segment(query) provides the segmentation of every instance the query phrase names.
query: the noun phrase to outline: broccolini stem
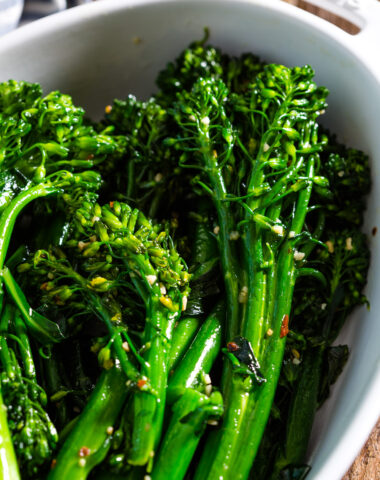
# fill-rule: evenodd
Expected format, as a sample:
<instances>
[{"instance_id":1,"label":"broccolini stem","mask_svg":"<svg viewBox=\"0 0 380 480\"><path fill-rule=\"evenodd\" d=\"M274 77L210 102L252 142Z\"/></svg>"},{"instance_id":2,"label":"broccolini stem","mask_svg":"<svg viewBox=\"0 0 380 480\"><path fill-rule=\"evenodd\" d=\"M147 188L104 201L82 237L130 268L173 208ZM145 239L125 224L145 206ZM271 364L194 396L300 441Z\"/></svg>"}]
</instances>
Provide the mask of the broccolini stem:
<instances>
[{"instance_id":1,"label":"broccolini stem","mask_svg":"<svg viewBox=\"0 0 380 480\"><path fill-rule=\"evenodd\" d=\"M47 186L42 183L31 188L24 192L22 192L16 197L12 201L5 209L0 218L0 269L3 268L12 232L17 218L23 208L35 199L59 192L59 188L52 186Z\"/></svg>"},{"instance_id":2,"label":"broccolini stem","mask_svg":"<svg viewBox=\"0 0 380 480\"><path fill-rule=\"evenodd\" d=\"M15 280L8 267L4 267L0 273L0 278L4 283L11 298L18 309L32 335L34 335L39 342L46 345L50 345L62 341L64 337L57 323L51 321L31 308L23 292Z\"/></svg>"},{"instance_id":3,"label":"broccolini stem","mask_svg":"<svg viewBox=\"0 0 380 480\"><path fill-rule=\"evenodd\" d=\"M211 223L209 219L213 212L213 208L208 198L201 197L197 203L196 209L196 213L199 217L194 228L194 232L191 232L191 236L193 240L192 246L191 265L196 267L196 272L205 264L219 255L217 242L211 232L212 228ZM193 274L192 281L197 276L197 274Z\"/></svg>"},{"instance_id":4,"label":"broccolini stem","mask_svg":"<svg viewBox=\"0 0 380 480\"><path fill-rule=\"evenodd\" d=\"M6 304L1 314L0 329L0 363L3 371L9 379L15 380L17 373L17 369L15 365L11 351L8 346L6 338L8 331L10 317L8 307Z\"/></svg>"},{"instance_id":5,"label":"broccolini stem","mask_svg":"<svg viewBox=\"0 0 380 480\"><path fill-rule=\"evenodd\" d=\"M192 389L188 389L173 406L173 415L159 451L157 459L151 476L153 480L162 480L170 479L183 480L201 438L205 429L207 420L212 416L217 418L221 415L223 410L221 394L217 392L208 397Z\"/></svg>"},{"instance_id":6,"label":"broccolini stem","mask_svg":"<svg viewBox=\"0 0 380 480\"><path fill-rule=\"evenodd\" d=\"M233 385L229 392L229 404L224 413L223 422L217 438L211 438L211 448L207 443L199 465L195 473L194 480L211 479L231 479L238 475L238 470L233 471L230 467L231 461L235 452L236 442L241 438L244 428L245 417L249 399L249 386L245 385L242 381L233 376L232 379ZM244 448L245 453L248 451ZM210 457L211 453L214 456Z\"/></svg>"},{"instance_id":7,"label":"broccolini stem","mask_svg":"<svg viewBox=\"0 0 380 480\"><path fill-rule=\"evenodd\" d=\"M213 193L213 199L218 218L219 229L218 238L220 257L223 271L227 302L227 314L228 322L226 323L225 332L226 338L231 338L237 334L239 326L239 301L238 303L239 294L238 269L236 263L237 256L233 253L230 237L231 232L235 230L232 219L234 219L230 211L228 202L226 202L227 194L222 173L220 168L212 152L208 151L204 156L205 160L205 164ZM204 149L210 145L203 145Z\"/></svg>"},{"instance_id":8,"label":"broccolini stem","mask_svg":"<svg viewBox=\"0 0 380 480\"><path fill-rule=\"evenodd\" d=\"M120 363L121 367L128 379L135 383L139 381L140 374L136 367L132 363L129 359L123 347L123 340L120 333L116 331L108 312L100 300L98 296L90 293L87 293L93 307L94 311L103 321L106 325L109 331L110 336L111 336L116 355Z\"/></svg>"},{"instance_id":9,"label":"broccolini stem","mask_svg":"<svg viewBox=\"0 0 380 480\"><path fill-rule=\"evenodd\" d=\"M208 474L210 480L222 478L227 479L237 478L242 480L247 478L263 434L269 415L278 381L285 345L286 337L282 329L288 323L295 280L295 265L293 239L286 239L280 244L277 262L270 269L270 278L271 291L261 297L261 308L258 300L257 308L261 315L270 314L267 320L255 317L259 323L258 327L254 323L250 323L253 331L249 332L244 323L242 327L243 334L256 348L256 353L260 353L259 360L266 379L265 383L259 386L252 384L252 380L233 373L231 366L227 367L226 396L227 406L218 448ZM314 175L315 156L310 156L307 161L306 175L309 180L306 187L300 191L290 228L297 236L302 230L307 212L312 188L312 179ZM270 327L273 332L271 336L266 337L262 327L264 323ZM243 452L248 448L252 455L247 456ZM261 275L258 279L260 290ZM272 305L265 305L268 300ZM251 286L255 288L254 281Z\"/></svg>"},{"instance_id":10,"label":"broccolini stem","mask_svg":"<svg viewBox=\"0 0 380 480\"><path fill-rule=\"evenodd\" d=\"M199 317L186 317L180 319L174 330L173 335L171 347L169 355L168 366L168 371L170 372L175 369L181 359L187 350L193 340L196 333L199 327L200 321Z\"/></svg>"},{"instance_id":11,"label":"broccolini stem","mask_svg":"<svg viewBox=\"0 0 380 480\"><path fill-rule=\"evenodd\" d=\"M144 334L146 350L144 357L146 364L145 371L147 376L146 381L143 377L138 384L141 391L136 393L134 397L134 415L135 419L133 428L132 445L128 462L133 465L145 465L153 456L161 436L166 398L166 391L168 375L168 361L173 329L179 312L171 312L165 307L160 304L159 297L154 296L148 302L147 311L148 315ZM149 380L151 391L144 391L145 384Z\"/></svg>"},{"instance_id":12,"label":"broccolini stem","mask_svg":"<svg viewBox=\"0 0 380 480\"><path fill-rule=\"evenodd\" d=\"M24 368L25 375L30 379L36 380L36 371L34 363L29 339L26 332L26 327L18 311L14 311L13 321L16 335L20 339L22 346L20 349L20 356L22 360Z\"/></svg>"},{"instance_id":13,"label":"broccolini stem","mask_svg":"<svg viewBox=\"0 0 380 480\"><path fill-rule=\"evenodd\" d=\"M305 461L306 453L313 423L318 404L318 397L322 366L325 349L324 345L306 350L302 363L302 368L292 395L291 403L287 419L286 437L283 443L283 447L278 453L274 465L271 480L278 480L281 470L291 465L302 465Z\"/></svg>"},{"instance_id":14,"label":"broccolini stem","mask_svg":"<svg viewBox=\"0 0 380 480\"><path fill-rule=\"evenodd\" d=\"M216 358L220 351L221 343L221 330L224 323L225 311L225 306L224 302L219 302L213 311L200 328L194 340L179 364L170 380L168 387L167 396L168 403L172 403L182 396L188 388L197 388L198 384L202 385L202 380L201 375L209 373Z\"/></svg>"},{"instance_id":15,"label":"broccolini stem","mask_svg":"<svg viewBox=\"0 0 380 480\"><path fill-rule=\"evenodd\" d=\"M18 216L25 206L34 200L52 194L59 193L60 188L43 184L39 184L17 195L3 211L0 218L0 271L3 270L4 264L6 257L11 237L16 220ZM0 278L0 307L2 306L4 293L3 278Z\"/></svg>"},{"instance_id":16,"label":"broccolini stem","mask_svg":"<svg viewBox=\"0 0 380 480\"><path fill-rule=\"evenodd\" d=\"M60 390L66 382L62 377L62 372L61 370L64 363L53 346L49 358L44 358L40 355L40 363L41 367L39 371L43 370L42 378L43 382L43 386L50 397ZM63 397L56 405L56 415L55 413L56 420L55 422L59 431L68 423L70 417L69 414L69 410L67 402L67 397Z\"/></svg>"},{"instance_id":17,"label":"broccolini stem","mask_svg":"<svg viewBox=\"0 0 380 480\"><path fill-rule=\"evenodd\" d=\"M125 376L120 366L116 365L107 371L103 371L92 394L86 406L62 447L51 471L48 476L48 480L60 480L64 479L77 480L85 480L93 468L103 460L109 448L115 422L126 399L129 391L125 384Z\"/></svg>"},{"instance_id":18,"label":"broccolini stem","mask_svg":"<svg viewBox=\"0 0 380 480\"><path fill-rule=\"evenodd\" d=\"M127 181L126 196L128 199L133 198L133 194L135 185L136 185L135 172L135 159L133 158L128 161L127 172Z\"/></svg>"},{"instance_id":19,"label":"broccolini stem","mask_svg":"<svg viewBox=\"0 0 380 480\"><path fill-rule=\"evenodd\" d=\"M0 386L0 459L0 480L21 480L21 478L15 453L12 442L7 420L7 409L3 402L1 391L1 384Z\"/></svg>"},{"instance_id":20,"label":"broccolini stem","mask_svg":"<svg viewBox=\"0 0 380 480\"><path fill-rule=\"evenodd\" d=\"M247 407L243 429L240 440L237 439L234 448L234 456L231 460L230 466L231 478L234 471L234 477L242 480L247 478L257 451L271 410L281 368L286 341L287 327L296 276L294 253L294 248L292 244L292 239L286 239L281 245L277 262L276 283L274 294L275 300L271 327L273 334L262 341L266 343L260 359L262 369L265 373L266 383L254 390L249 399ZM302 231L306 216L312 188L312 180L314 173L315 156L310 156L307 162L306 175L310 179L306 188L301 191L299 195L290 229L297 235ZM243 443L253 455L248 457L241 452Z\"/></svg>"},{"instance_id":21,"label":"broccolini stem","mask_svg":"<svg viewBox=\"0 0 380 480\"><path fill-rule=\"evenodd\" d=\"M192 280L194 282L211 271L219 257L217 243L210 230L210 223L208 219L212 206L208 198L201 197L197 203L196 213L198 217L194 225L192 225L192 236L194 240L192 246L191 264ZM194 338L195 334L199 327L201 320L202 309L200 307L195 316L181 318L175 328L173 334L172 345L169 358L169 363L168 368L169 372L176 368L179 360L187 350ZM200 305L204 296L204 292L200 291L197 295Z\"/></svg>"}]
</instances>

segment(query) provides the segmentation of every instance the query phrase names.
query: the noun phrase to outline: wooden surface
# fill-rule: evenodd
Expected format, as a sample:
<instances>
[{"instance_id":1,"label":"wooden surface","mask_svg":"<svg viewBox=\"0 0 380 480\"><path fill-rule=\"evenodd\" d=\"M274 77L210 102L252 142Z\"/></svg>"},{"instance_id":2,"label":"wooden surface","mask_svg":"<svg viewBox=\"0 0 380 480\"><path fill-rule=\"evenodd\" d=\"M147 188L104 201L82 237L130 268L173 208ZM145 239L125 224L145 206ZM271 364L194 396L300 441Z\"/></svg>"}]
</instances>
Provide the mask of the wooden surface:
<instances>
[{"instance_id":1,"label":"wooden surface","mask_svg":"<svg viewBox=\"0 0 380 480\"><path fill-rule=\"evenodd\" d=\"M380 418L369 438L351 467L342 480L380 480ZM291 4L296 5L333 23L347 31L354 34L358 32L358 28L345 20L337 17L330 13L307 4L307 1L301 0L284 0Z\"/></svg>"},{"instance_id":2,"label":"wooden surface","mask_svg":"<svg viewBox=\"0 0 380 480\"><path fill-rule=\"evenodd\" d=\"M367 442L349 470L342 480L380 480L380 419L379 421L373 430Z\"/></svg>"}]
</instances>

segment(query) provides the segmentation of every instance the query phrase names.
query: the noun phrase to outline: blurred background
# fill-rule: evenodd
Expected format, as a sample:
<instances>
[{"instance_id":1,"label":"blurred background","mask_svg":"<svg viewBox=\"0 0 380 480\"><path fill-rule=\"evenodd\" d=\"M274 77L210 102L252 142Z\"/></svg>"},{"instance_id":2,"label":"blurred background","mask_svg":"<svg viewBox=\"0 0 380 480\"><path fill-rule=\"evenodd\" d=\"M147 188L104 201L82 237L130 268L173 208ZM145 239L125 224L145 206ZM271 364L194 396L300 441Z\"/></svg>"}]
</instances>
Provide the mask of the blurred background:
<instances>
[{"instance_id":1,"label":"blurred background","mask_svg":"<svg viewBox=\"0 0 380 480\"><path fill-rule=\"evenodd\" d=\"M27 23L34 20L60 11L65 9L74 7L86 3L88 3L92 0L25 0L24 6L21 18L20 25Z\"/></svg>"},{"instance_id":2,"label":"blurred background","mask_svg":"<svg viewBox=\"0 0 380 480\"><path fill-rule=\"evenodd\" d=\"M21 26L32 21L63 10L69 8L91 1L92 0L9 0L0 0L0 35L1 35L10 31L18 26Z\"/></svg>"}]
</instances>

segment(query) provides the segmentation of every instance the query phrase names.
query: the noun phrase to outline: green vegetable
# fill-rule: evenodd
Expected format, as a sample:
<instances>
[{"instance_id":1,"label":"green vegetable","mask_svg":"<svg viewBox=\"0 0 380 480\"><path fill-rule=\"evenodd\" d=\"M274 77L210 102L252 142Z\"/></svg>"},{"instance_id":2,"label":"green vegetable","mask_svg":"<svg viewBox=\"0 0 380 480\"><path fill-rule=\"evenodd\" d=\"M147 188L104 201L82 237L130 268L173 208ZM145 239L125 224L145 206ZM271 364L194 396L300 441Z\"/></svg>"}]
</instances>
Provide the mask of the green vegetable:
<instances>
[{"instance_id":1,"label":"green vegetable","mask_svg":"<svg viewBox=\"0 0 380 480\"><path fill-rule=\"evenodd\" d=\"M114 425L128 394L128 388L120 388L125 381L125 377L120 367L116 365L107 371L103 371L93 392L85 408L63 445L48 478L52 480L69 477L73 479L86 479L91 470L104 459L111 444L114 429Z\"/></svg>"},{"instance_id":2,"label":"green vegetable","mask_svg":"<svg viewBox=\"0 0 380 480\"><path fill-rule=\"evenodd\" d=\"M56 91L43 96L39 85L11 80L0 84L0 428L0 476L29 479L94 478L163 479L304 479L310 470L305 454L315 414L348 360L348 346L333 344L352 309L368 303L363 293L370 259L366 236L360 232L370 180L368 158L363 152L342 145L316 122L326 108L327 89L316 85L312 68L265 64L250 52L234 58L207 44L209 33L206 28L204 38L191 44L157 76L158 93L144 102L128 94L105 108L105 118L99 123L91 122L69 96Z\"/></svg>"},{"instance_id":3,"label":"green vegetable","mask_svg":"<svg viewBox=\"0 0 380 480\"><path fill-rule=\"evenodd\" d=\"M186 353L177 366L169 382L167 394L169 404L173 402L184 395L186 389L191 388L199 389L200 391L207 390L208 383L205 376L209 374L216 358L220 350L221 342L221 326L223 322L225 314L225 306L223 302L220 302L211 314L203 323Z\"/></svg>"},{"instance_id":4,"label":"green vegetable","mask_svg":"<svg viewBox=\"0 0 380 480\"><path fill-rule=\"evenodd\" d=\"M206 396L193 389L188 389L173 406L173 415L159 452L152 474L152 478L156 480L170 478L183 479L208 421L217 421L223 411L222 398L219 392L214 392L210 396Z\"/></svg>"},{"instance_id":5,"label":"green vegetable","mask_svg":"<svg viewBox=\"0 0 380 480\"><path fill-rule=\"evenodd\" d=\"M1 480L6 480L10 478L17 480L21 478L20 475L16 457L10 431L9 430L7 414L7 408L3 401L2 395L0 391L0 434L2 440L0 446L1 462L1 466L0 475Z\"/></svg>"},{"instance_id":6,"label":"green vegetable","mask_svg":"<svg viewBox=\"0 0 380 480\"><path fill-rule=\"evenodd\" d=\"M36 475L44 465L49 461L57 443L58 437L56 430L45 409L46 405L46 394L38 384L30 344L25 332L25 327L19 314L14 308L6 304L3 309L0 324L0 359L1 371L0 378L2 395L7 414L7 421L19 465L30 476ZM3 466L3 471L10 470L15 473L18 479L17 466L12 465L12 448L5 446L8 467ZM17 360L20 355L21 361Z\"/></svg>"},{"instance_id":7,"label":"green vegetable","mask_svg":"<svg viewBox=\"0 0 380 480\"><path fill-rule=\"evenodd\" d=\"M128 205L114 202L110 207L87 203L75 213L73 236L59 251L60 258L47 251L37 251L30 263L30 273L39 272L48 278L60 274L56 280L40 281L46 290L46 296L52 304L59 298L59 302L77 308L77 291L87 301L91 312L95 313L107 326L118 359L126 375L138 390L134 397L136 417L140 421L135 423L130 463L145 464L149 458L150 451L154 449L163 419L166 391L168 355L173 328L181 310L185 309L188 294L187 285L190 277L166 232L152 225L141 212L131 209ZM140 356L134 349L122 320L123 306L115 295L115 288L122 289L124 285L125 301L129 301L128 289L135 290L145 304L147 318L143 336L146 353ZM109 350L102 348L98 359L105 367L111 360ZM73 269L74 259L83 264L83 269L91 273L87 279ZM139 361L142 369L140 374L125 350L131 350ZM92 273L94 260L97 265L109 266L102 274ZM123 270L130 276L131 284L127 284L118 273ZM93 236L98 234L100 241L89 241ZM77 253L78 245L83 246L83 252ZM82 240L74 240L75 235L81 235ZM62 252L68 247L67 256ZM60 275L65 279L63 284Z\"/></svg>"},{"instance_id":8,"label":"green vegetable","mask_svg":"<svg viewBox=\"0 0 380 480\"><path fill-rule=\"evenodd\" d=\"M248 475L251 459L240 458L243 443L250 446L252 453L256 451L269 414L279 374L285 342L280 332L284 318L288 318L295 279L296 266L294 256L302 241L302 232L315 174L315 162L325 140L318 137L315 119L325 105L326 90L317 88L312 81L313 71L308 67L290 69L274 65L265 67L245 97L245 105L240 101L228 107L228 89L222 81L211 78L197 80L190 92L184 91L179 94L172 114L179 128L185 128L193 134L172 139L170 143L183 152L179 166L196 168L200 173L195 180L212 198L218 218L218 240L227 298L226 338L228 343L239 333L251 343L254 353L262 364L266 382L258 387L238 371L227 367L225 390L226 409L229 413L225 419L217 453L208 475L212 478L237 473L243 478ZM246 114L241 121L250 125L248 141L259 139L251 153L242 145L246 132L235 132L230 119ZM234 237L240 226L243 230L243 265L239 266ZM242 178L237 182L230 175L236 162L241 165L237 172L246 171L246 181ZM269 340L264 336L270 327L275 332ZM240 324L240 304L244 304L242 324ZM241 180L247 185L245 191L241 192ZM282 240L291 231L294 238ZM256 408L260 410L260 416L255 415ZM243 433L244 428L249 425L249 431ZM238 148L234 155L235 143ZM275 296L280 294L278 303ZM233 111L228 116L228 108Z\"/></svg>"}]
</instances>

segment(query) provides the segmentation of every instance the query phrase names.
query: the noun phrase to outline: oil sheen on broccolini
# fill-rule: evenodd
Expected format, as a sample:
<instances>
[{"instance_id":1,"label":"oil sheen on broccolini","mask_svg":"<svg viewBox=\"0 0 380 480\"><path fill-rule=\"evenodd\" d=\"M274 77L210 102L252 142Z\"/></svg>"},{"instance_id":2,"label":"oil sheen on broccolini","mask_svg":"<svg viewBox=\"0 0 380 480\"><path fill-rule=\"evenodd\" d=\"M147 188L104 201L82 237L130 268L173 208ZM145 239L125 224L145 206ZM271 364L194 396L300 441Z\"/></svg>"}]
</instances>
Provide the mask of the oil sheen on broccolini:
<instances>
[{"instance_id":1,"label":"oil sheen on broccolini","mask_svg":"<svg viewBox=\"0 0 380 480\"><path fill-rule=\"evenodd\" d=\"M369 262L368 238L360 230L371 179L366 154L341 144L317 122L327 107L328 89L316 85L312 68L266 64L250 52L234 58L207 44L208 31L205 38L190 45L157 76L158 92L145 102L129 94L106 107L103 121L92 124L66 94L55 91L43 96L39 84L11 81L0 84L0 298L1 310L0 333L1 469L16 479L159 479L164 478L207 480L305 478L310 468L306 453L314 415L329 394L349 355L348 346L334 344L348 316L355 307L368 303L363 293Z\"/></svg>"}]
</instances>

